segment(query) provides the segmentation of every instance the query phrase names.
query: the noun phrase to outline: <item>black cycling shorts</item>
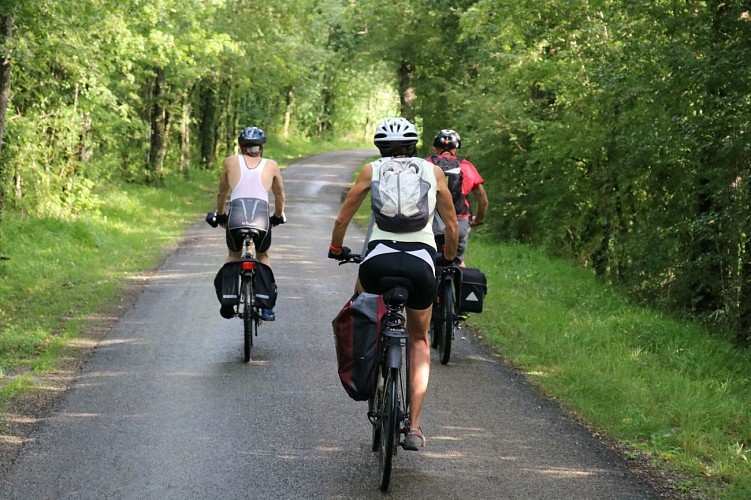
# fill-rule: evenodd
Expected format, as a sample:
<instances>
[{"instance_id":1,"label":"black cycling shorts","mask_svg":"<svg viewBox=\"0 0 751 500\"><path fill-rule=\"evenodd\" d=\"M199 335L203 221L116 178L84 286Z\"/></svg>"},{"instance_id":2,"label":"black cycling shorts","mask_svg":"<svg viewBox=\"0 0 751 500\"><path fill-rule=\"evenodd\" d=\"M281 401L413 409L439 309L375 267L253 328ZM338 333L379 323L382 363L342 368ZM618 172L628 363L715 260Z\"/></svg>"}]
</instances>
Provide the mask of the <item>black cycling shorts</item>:
<instances>
[{"instance_id":1,"label":"black cycling shorts","mask_svg":"<svg viewBox=\"0 0 751 500\"><path fill-rule=\"evenodd\" d=\"M233 230L227 229L226 234L226 240L229 250L236 252L241 251L243 247L244 237L239 229L235 229ZM270 248L271 242L271 227L266 231L259 231L259 236L253 239L256 252L266 252Z\"/></svg>"},{"instance_id":2,"label":"black cycling shorts","mask_svg":"<svg viewBox=\"0 0 751 500\"><path fill-rule=\"evenodd\" d=\"M271 242L271 227L269 217L268 203L263 200L252 198L238 198L230 202L229 209L227 213L228 217L226 236L227 247L232 251L237 252L242 250L244 238L240 229L249 228L253 228L259 231L258 237L254 238L254 244L257 252L265 252L270 248Z\"/></svg>"},{"instance_id":3,"label":"black cycling shorts","mask_svg":"<svg viewBox=\"0 0 751 500\"><path fill-rule=\"evenodd\" d=\"M378 285L380 278L387 276L400 277L409 279L413 286L406 304L411 309L424 310L431 306L435 298L436 282L434 268L427 262L419 257L406 253L408 251L426 250L431 259L435 254L435 248L421 243L412 243L388 241L371 241L368 245L366 256L380 243L399 252L386 253L364 260L360 265L358 274L360 283L365 291L371 293L381 294L386 290L381 290Z\"/></svg>"}]
</instances>

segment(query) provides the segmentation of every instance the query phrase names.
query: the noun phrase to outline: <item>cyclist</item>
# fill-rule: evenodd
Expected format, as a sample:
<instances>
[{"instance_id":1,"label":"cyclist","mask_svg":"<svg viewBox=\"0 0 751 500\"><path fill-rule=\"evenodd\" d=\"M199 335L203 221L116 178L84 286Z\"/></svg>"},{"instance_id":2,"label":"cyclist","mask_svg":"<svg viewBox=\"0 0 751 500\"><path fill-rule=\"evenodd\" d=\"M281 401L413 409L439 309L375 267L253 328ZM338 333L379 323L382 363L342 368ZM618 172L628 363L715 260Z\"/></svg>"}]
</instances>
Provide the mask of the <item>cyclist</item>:
<instances>
[{"instance_id":1,"label":"cyclist","mask_svg":"<svg viewBox=\"0 0 751 500\"><path fill-rule=\"evenodd\" d=\"M226 230L226 241L229 251L227 261L240 259L243 247L243 238L236 230L242 228L254 228L259 230L259 235L254 241L257 259L270 267L270 259L268 253L271 243L271 227L285 223L285 193L280 169L276 161L262 157L267 137L262 129L255 127L247 127L240 132L238 139L241 154L229 156L225 159L219 182L216 205L219 221L226 212L226 222L220 223ZM276 318L273 310L264 309L260 318L266 321L272 321ZM274 193L274 213L269 217L269 190ZM224 308L220 311L224 317L233 317L230 309Z\"/></svg>"},{"instance_id":2,"label":"cyclist","mask_svg":"<svg viewBox=\"0 0 751 500\"><path fill-rule=\"evenodd\" d=\"M419 165L430 185L428 192L429 218L422 228L409 232L388 232L374 224L370 233L366 251L358 273L359 284L366 292L383 293L378 288L378 279L383 276L402 276L411 280L414 285L406 305L407 330L410 342L410 429L404 443L404 449L416 450L426 444L420 425L421 413L429 379L430 353L428 331L435 292L435 276L434 257L437 251L431 226L434 210L438 210L445 223L445 246L443 258L453 260L456 254L457 240L456 217L444 174L440 168L415 156L418 137L415 126L404 118L387 118L377 126L374 139L382 158L366 165L360 172L354 184L348 193L334 224L328 256L337 260L344 260L352 253L343 243L347 227L370 189L372 180L380 178L385 165L391 160L410 162Z\"/></svg>"},{"instance_id":3,"label":"cyclist","mask_svg":"<svg viewBox=\"0 0 751 500\"><path fill-rule=\"evenodd\" d=\"M483 185L484 181L474 165L466 159L456 156L461 146L461 138L456 131L449 129L443 129L435 134L433 143L435 154L425 158L432 163L442 165L449 179L449 186L452 192L458 223L459 240L457 254L458 263L459 267L465 267L464 256L467 247L469 234L472 228L483 224L489 206L487 194ZM440 217L435 217L433 227L439 249L443 239L443 224ZM471 216L470 202L468 198L470 194L474 195L477 205L477 215Z\"/></svg>"}]
</instances>

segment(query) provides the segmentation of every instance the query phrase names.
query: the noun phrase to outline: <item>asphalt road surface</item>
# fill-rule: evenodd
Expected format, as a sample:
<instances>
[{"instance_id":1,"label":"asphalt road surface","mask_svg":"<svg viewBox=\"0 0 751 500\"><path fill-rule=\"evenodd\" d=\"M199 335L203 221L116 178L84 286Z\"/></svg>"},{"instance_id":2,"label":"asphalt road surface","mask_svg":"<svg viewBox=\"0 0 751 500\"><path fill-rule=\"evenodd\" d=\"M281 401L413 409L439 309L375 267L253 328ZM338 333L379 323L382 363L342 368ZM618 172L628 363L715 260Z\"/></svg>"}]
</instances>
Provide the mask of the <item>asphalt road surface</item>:
<instances>
[{"instance_id":1,"label":"asphalt road surface","mask_svg":"<svg viewBox=\"0 0 751 500\"><path fill-rule=\"evenodd\" d=\"M354 168L375 152L364 150L322 154L296 163L283 170L288 202L288 223L273 230L272 263L279 289L276 322L262 324L248 364L242 362L242 321L222 319L211 282L226 254L223 232L197 220L182 244L149 279L145 290L96 349L71 389L59 397L51 416L36 427L28 443L0 482L1 499L182 499L379 498L376 457L370 450L371 428L366 416L366 403L349 400L337 377L331 321L351 294L357 268L326 259L331 227ZM539 396L524 380L466 331L456 339L450 365L443 366L434 359L422 425L429 441L419 453L399 450L388 496L403 499L640 499L657 497L589 432L565 416L555 404ZM359 251L364 234L352 226L345 244Z\"/></svg>"}]
</instances>

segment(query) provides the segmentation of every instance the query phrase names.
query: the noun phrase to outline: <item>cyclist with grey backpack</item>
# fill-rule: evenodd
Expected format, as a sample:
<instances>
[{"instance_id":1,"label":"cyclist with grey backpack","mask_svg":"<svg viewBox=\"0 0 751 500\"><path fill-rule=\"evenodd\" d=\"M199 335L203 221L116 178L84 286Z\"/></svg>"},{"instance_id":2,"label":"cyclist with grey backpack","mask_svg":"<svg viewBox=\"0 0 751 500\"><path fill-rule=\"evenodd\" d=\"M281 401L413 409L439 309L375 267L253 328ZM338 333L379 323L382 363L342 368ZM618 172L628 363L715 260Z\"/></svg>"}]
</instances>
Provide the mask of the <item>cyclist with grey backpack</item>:
<instances>
[{"instance_id":1,"label":"cyclist with grey backpack","mask_svg":"<svg viewBox=\"0 0 751 500\"><path fill-rule=\"evenodd\" d=\"M418 136L415 126L404 118L387 118L379 124L373 137L382 157L363 167L342 206L334 224L328 256L336 260L347 260L352 251L343 244L347 227L369 191L373 213L373 222L358 275L359 285L364 291L377 294L383 292L379 288L379 278L386 276L397 276L409 279L414 285L406 304L407 329L410 343L410 429L403 445L404 449L415 450L426 445L420 422L424 398L427 391L430 367L430 349L428 333L435 290L435 270L434 257L437 251L432 228L434 211L438 211L445 224L445 245L442 258L449 260L455 259L458 236L456 215L444 174L439 167L415 156Z\"/></svg>"}]
</instances>

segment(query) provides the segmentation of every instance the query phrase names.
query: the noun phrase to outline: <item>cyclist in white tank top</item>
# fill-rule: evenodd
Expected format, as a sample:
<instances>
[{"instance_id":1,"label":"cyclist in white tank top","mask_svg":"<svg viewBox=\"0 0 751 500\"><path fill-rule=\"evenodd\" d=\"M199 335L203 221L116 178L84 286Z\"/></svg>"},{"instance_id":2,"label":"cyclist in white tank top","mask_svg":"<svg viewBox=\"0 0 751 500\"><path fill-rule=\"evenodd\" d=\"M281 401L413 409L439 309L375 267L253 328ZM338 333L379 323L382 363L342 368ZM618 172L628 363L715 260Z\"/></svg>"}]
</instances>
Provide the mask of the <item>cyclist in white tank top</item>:
<instances>
[{"instance_id":1,"label":"cyclist in white tank top","mask_svg":"<svg viewBox=\"0 0 751 500\"><path fill-rule=\"evenodd\" d=\"M270 266L268 251L270 244L270 228L286 221L284 214L285 198L283 182L279 167L276 161L262 157L266 137L264 132L256 127L250 127L241 131L238 141L241 151L241 155L233 155L225 158L217 195L217 215L227 214L230 204L236 208L235 213L242 213L242 217L230 217L230 224L222 224L227 230L228 261L241 258L242 242L233 237L231 229L236 226L251 227L258 229L262 232L262 239L256 243L257 259L263 263ZM269 202L269 190L273 195L273 216Z\"/></svg>"},{"instance_id":2,"label":"cyclist in white tank top","mask_svg":"<svg viewBox=\"0 0 751 500\"><path fill-rule=\"evenodd\" d=\"M240 198L252 198L264 200L268 204L268 193L262 181L262 175L266 163L266 159L262 158L255 168L250 169L243 155L238 155L238 161L240 165L240 180L232 190L230 197L230 201Z\"/></svg>"},{"instance_id":3,"label":"cyclist in white tank top","mask_svg":"<svg viewBox=\"0 0 751 500\"><path fill-rule=\"evenodd\" d=\"M259 230L258 237L254 239L257 260L270 267L271 263L268 253L271 243L271 228L287 221L284 214L285 198L283 182L279 166L274 160L262 158L266 136L262 129L255 127L248 127L241 131L238 138L241 154L225 158L219 182L216 205L217 216L227 215L228 222L221 224L226 230L226 242L229 250L227 261L237 260L241 258L243 238L235 229L251 227ZM274 320L274 311L263 309L262 320ZM274 210L272 216L269 205L269 190L274 194Z\"/></svg>"}]
</instances>

